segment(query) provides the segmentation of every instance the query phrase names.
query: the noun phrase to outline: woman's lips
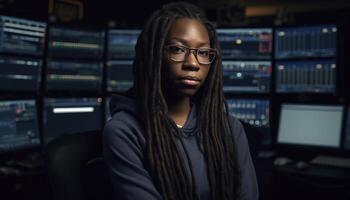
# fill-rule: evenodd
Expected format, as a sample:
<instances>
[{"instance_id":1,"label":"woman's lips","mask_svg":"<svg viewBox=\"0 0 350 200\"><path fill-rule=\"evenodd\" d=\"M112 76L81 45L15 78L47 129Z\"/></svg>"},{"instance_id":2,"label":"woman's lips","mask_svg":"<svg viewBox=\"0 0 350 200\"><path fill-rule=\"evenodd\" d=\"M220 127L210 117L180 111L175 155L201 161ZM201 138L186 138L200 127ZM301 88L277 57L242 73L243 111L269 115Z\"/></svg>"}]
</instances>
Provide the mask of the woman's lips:
<instances>
[{"instance_id":1,"label":"woman's lips","mask_svg":"<svg viewBox=\"0 0 350 200\"><path fill-rule=\"evenodd\" d=\"M196 86L200 84L200 81L196 80L185 79L181 79L180 82L186 85L192 86Z\"/></svg>"},{"instance_id":2,"label":"woman's lips","mask_svg":"<svg viewBox=\"0 0 350 200\"><path fill-rule=\"evenodd\" d=\"M186 77L181 77L179 81L183 84L189 86L193 87L199 85L201 81L201 80L196 77L190 76L184 76Z\"/></svg>"}]
</instances>

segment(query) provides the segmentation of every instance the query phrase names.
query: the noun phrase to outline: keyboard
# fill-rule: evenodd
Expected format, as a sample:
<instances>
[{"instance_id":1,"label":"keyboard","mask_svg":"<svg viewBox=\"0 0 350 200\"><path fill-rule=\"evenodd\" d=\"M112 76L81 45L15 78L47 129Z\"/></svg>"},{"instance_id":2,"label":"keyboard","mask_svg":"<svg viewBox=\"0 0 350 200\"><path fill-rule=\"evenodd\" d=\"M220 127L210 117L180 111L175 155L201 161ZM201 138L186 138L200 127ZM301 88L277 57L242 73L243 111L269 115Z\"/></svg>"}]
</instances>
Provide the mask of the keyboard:
<instances>
[{"instance_id":1,"label":"keyboard","mask_svg":"<svg viewBox=\"0 0 350 200\"><path fill-rule=\"evenodd\" d=\"M350 160L349 158L345 158L329 156L319 155L310 161L311 164L322 165L334 167L350 168Z\"/></svg>"}]
</instances>

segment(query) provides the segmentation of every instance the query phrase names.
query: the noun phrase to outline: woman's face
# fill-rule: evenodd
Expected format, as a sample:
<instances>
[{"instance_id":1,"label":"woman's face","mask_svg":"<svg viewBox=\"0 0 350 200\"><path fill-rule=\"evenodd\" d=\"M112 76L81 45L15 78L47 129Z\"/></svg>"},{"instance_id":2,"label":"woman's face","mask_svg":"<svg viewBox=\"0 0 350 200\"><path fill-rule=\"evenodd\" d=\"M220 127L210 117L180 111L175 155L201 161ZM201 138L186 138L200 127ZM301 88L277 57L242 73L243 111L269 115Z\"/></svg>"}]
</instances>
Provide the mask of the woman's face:
<instances>
[{"instance_id":1,"label":"woman's face","mask_svg":"<svg viewBox=\"0 0 350 200\"><path fill-rule=\"evenodd\" d=\"M197 54L197 50L188 50L188 48L193 49L201 48L201 50L205 50L210 47L210 42L208 32L205 26L198 20L186 18L182 18L175 21L172 25L167 36L164 50L162 78L163 78L163 92L169 95L182 96L193 96L198 90L204 82L210 69L210 64L203 64L203 58L206 52L207 51L199 51ZM183 53L188 51L187 54ZM196 59L200 59L200 62Z\"/></svg>"}]
</instances>

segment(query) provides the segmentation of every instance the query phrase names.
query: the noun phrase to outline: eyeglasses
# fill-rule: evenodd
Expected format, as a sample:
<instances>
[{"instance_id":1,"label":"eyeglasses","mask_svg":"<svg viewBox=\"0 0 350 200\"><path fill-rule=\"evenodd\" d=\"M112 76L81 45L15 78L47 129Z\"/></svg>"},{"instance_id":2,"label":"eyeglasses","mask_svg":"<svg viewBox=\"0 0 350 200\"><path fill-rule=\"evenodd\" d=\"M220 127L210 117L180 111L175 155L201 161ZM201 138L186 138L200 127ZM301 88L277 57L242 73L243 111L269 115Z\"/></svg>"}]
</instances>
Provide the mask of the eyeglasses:
<instances>
[{"instance_id":1,"label":"eyeglasses","mask_svg":"<svg viewBox=\"0 0 350 200\"><path fill-rule=\"evenodd\" d=\"M193 52L194 50L194 54L198 62L205 65L210 64L213 62L217 54L217 50L215 49L210 48L206 47L196 48L190 48L182 45L178 45L173 44L165 46L165 47L167 51L170 59L177 62L183 62L192 50Z\"/></svg>"}]
</instances>

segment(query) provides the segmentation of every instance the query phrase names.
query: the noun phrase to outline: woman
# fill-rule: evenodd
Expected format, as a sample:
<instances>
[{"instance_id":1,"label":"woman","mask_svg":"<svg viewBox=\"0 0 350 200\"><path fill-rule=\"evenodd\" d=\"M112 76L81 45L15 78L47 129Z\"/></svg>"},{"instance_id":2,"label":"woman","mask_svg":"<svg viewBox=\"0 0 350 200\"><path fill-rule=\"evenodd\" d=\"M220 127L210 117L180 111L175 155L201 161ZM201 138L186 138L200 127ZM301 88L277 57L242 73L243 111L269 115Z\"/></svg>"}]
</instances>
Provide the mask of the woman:
<instances>
[{"instance_id":1,"label":"woman","mask_svg":"<svg viewBox=\"0 0 350 200\"><path fill-rule=\"evenodd\" d=\"M110 102L112 118L106 125L104 131L104 154L111 172L115 199L150 200L160 199L191 200L197 199L226 200L230 199L253 200L258 199L258 192L254 168L251 159L245 134L241 124L238 120L228 115L222 88L221 67L221 62L215 29L204 17L200 10L194 6L186 3L170 3L154 13L148 21L137 42L134 64L134 89L125 96L114 96Z\"/></svg>"}]
</instances>

